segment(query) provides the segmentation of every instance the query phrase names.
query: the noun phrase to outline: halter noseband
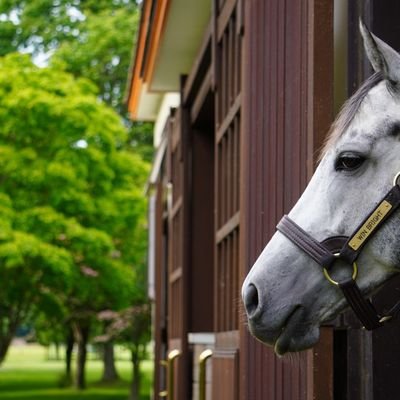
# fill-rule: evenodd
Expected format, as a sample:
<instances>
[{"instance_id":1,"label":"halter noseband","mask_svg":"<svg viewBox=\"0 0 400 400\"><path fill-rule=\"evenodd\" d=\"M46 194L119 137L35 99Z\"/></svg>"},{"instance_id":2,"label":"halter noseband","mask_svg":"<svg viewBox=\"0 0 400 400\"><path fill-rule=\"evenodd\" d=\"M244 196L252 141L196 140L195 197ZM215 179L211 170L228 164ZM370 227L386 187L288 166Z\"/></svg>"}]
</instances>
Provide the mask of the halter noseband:
<instances>
[{"instance_id":1,"label":"halter noseband","mask_svg":"<svg viewBox=\"0 0 400 400\"><path fill-rule=\"evenodd\" d=\"M394 179L392 188L373 210L368 215L349 237L343 236L336 236L330 237L321 242L318 241L305 231L286 215L281 220L276 228L307 254L323 268L323 272L328 281L341 289L347 301L364 327L368 330L378 328L397 314L400 310L400 301L395 304L386 316L380 316L375 309L370 300L363 297L361 291L356 282L358 270L356 262L364 246L371 237L400 206L400 171ZM331 277L330 273L337 260L341 260L353 267L353 272L351 277L337 282Z\"/></svg>"}]
</instances>

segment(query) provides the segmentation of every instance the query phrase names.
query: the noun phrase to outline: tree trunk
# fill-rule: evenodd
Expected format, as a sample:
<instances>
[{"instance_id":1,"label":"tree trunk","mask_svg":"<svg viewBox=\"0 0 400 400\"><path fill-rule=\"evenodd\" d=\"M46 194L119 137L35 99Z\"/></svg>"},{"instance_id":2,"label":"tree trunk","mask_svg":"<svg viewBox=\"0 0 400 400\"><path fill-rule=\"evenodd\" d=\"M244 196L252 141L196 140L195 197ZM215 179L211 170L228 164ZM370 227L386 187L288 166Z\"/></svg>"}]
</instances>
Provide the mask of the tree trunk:
<instances>
[{"instance_id":1,"label":"tree trunk","mask_svg":"<svg viewBox=\"0 0 400 400\"><path fill-rule=\"evenodd\" d=\"M104 367L102 379L103 382L113 382L119 379L119 377L115 366L114 347L112 340L104 343L103 348L103 361Z\"/></svg>"},{"instance_id":2,"label":"tree trunk","mask_svg":"<svg viewBox=\"0 0 400 400\"><path fill-rule=\"evenodd\" d=\"M85 367L87 355L87 347L89 336L90 326L88 322L84 321L79 321L75 326L75 338L78 345L77 363L75 384L77 389L81 390L85 389L86 385L85 376Z\"/></svg>"},{"instance_id":3,"label":"tree trunk","mask_svg":"<svg viewBox=\"0 0 400 400\"><path fill-rule=\"evenodd\" d=\"M72 374L71 370L72 356L74 344L74 334L72 329L70 327L66 340L66 371L65 369L66 377L67 381L70 382L72 381Z\"/></svg>"},{"instance_id":4,"label":"tree trunk","mask_svg":"<svg viewBox=\"0 0 400 400\"><path fill-rule=\"evenodd\" d=\"M1 336L0 339L0 365L2 364L5 359L10 345L15 332L12 333L10 332L4 336Z\"/></svg>"},{"instance_id":5,"label":"tree trunk","mask_svg":"<svg viewBox=\"0 0 400 400\"><path fill-rule=\"evenodd\" d=\"M2 318L1 324L0 337L0 366L4 362L10 345L18 327L20 319L20 312L15 312L9 316L4 316L0 315L0 318Z\"/></svg>"},{"instance_id":6,"label":"tree trunk","mask_svg":"<svg viewBox=\"0 0 400 400\"><path fill-rule=\"evenodd\" d=\"M140 398L141 375L140 372L140 365L139 346L135 346L131 351L132 371L132 378L131 387L130 400L139 400Z\"/></svg>"},{"instance_id":7,"label":"tree trunk","mask_svg":"<svg viewBox=\"0 0 400 400\"><path fill-rule=\"evenodd\" d=\"M56 342L55 343L55 353L56 361L60 361L61 357L60 359L60 345L58 341Z\"/></svg>"}]
</instances>

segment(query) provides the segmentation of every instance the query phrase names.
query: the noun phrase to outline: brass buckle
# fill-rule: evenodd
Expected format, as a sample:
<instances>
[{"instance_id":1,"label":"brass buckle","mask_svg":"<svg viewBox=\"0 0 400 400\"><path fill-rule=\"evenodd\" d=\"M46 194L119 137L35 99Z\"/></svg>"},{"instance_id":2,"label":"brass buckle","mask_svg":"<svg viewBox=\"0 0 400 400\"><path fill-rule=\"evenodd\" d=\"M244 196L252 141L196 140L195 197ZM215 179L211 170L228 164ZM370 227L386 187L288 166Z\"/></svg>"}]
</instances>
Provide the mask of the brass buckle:
<instances>
[{"instance_id":1,"label":"brass buckle","mask_svg":"<svg viewBox=\"0 0 400 400\"><path fill-rule=\"evenodd\" d=\"M393 180L393 186L400 185L400 181L399 183L397 182L400 178L400 170L395 176Z\"/></svg>"},{"instance_id":2,"label":"brass buckle","mask_svg":"<svg viewBox=\"0 0 400 400\"><path fill-rule=\"evenodd\" d=\"M324 275L328 281L332 284L336 286L339 286L339 282L334 280L329 274L328 270L327 269L323 267L323 271ZM353 262L353 270L352 279L355 280L357 276L358 272L358 268L356 262ZM334 255L337 259L338 257L339 259L340 253L336 253Z\"/></svg>"},{"instance_id":3,"label":"brass buckle","mask_svg":"<svg viewBox=\"0 0 400 400\"><path fill-rule=\"evenodd\" d=\"M385 316L384 316L380 318L379 322L382 323L383 323L391 319L393 316L389 315Z\"/></svg>"}]
</instances>

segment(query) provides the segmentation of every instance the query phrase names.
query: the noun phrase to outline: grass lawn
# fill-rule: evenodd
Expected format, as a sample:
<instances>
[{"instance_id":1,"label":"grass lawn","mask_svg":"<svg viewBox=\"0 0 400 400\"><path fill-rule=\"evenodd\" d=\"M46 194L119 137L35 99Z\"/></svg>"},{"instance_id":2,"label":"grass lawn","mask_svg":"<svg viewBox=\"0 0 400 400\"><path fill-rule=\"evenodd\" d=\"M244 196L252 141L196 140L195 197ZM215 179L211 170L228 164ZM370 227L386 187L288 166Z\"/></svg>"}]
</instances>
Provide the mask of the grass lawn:
<instances>
[{"instance_id":1,"label":"grass lawn","mask_svg":"<svg viewBox=\"0 0 400 400\"><path fill-rule=\"evenodd\" d=\"M46 349L37 345L29 345L25 346L12 346L6 360L0 368L0 400L59 400L124 400L128 398L131 363L126 359L117 362L117 368L122 380L116 384L108 385L99 383L102 371L102 362L98 360L92 360L88 361L86 373L87 381L87 389L83 391L78 391L73 388L60 388L59 383L64 371L64 361L46 361ZM143 364L142 400L148 400L150 391L151 362L146 360Z\"/></svg>"}]
</instances>

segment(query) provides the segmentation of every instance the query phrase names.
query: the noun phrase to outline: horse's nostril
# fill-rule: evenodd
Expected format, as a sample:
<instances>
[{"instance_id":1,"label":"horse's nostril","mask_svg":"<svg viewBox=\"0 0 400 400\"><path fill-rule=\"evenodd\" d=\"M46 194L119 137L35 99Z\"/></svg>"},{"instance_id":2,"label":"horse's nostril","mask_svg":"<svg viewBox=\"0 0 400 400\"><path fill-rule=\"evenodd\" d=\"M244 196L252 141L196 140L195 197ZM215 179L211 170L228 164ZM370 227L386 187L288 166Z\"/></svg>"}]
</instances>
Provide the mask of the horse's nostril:
<instances>
[{"instance_id":1,"label":"horse's nostril","mask_svg":"<svg viewBox=\"0 0 400 400\"><path fill-rule=\"evenodd\" d=\"M244 299L245 306L249 317L251 317L256 311L258 307L259 301L258 291L255 285L253 284L249 284L245 290Z\"/></svg>"}]
</instances>

